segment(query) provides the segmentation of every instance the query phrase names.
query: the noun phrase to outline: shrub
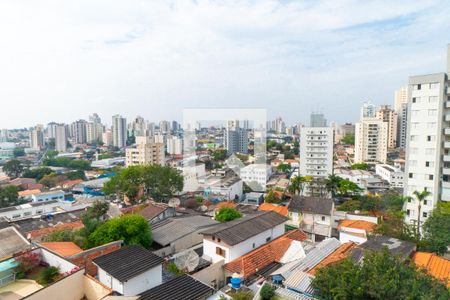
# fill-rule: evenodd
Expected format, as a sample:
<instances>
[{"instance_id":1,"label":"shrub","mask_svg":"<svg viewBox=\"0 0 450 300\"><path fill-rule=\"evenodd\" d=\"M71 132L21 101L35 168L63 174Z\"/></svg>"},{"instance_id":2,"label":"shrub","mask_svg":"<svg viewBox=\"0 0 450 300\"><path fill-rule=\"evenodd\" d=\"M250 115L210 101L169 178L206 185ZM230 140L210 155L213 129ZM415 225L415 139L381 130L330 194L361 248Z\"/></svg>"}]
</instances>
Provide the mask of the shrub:
<instances>
[{"instance_id":1,"label":"shrub","mask_svg":"<svg viewBox=\"0 0 450 300\"><path fill-rule=\"evenodd\" d=\"M39 283L42 284L48 284L53 283L58 276L59 274L59 269L56 267L51 266L42 270L39 277Z\"/></svg>"},{"instance_id":2,"label":"shrub","mask_svg":"<svg viewBox=\"0 0 450 300\"><path fill-rule=\"evenodd\" d=\"M184 274L184 272L178 268L178 266L173 262L172 262L167 265L167 270L172 273L178 276Z\"/></svg>"},{"instance_id":3,"label":"shrub","mask_svg":"<svg viewBox=\"0 0 450 300\"><path fill-rule=\"evenodd\" d=\"M224 222L226 222L242 217L242 215L240 212L233 208L227 207L222 207L217 213L215 217L216 220L223 223Z\"/></svg>"},{"instance_id":4,"label":"shrub","mask_svg":"<svg viewBox=\"0 0 450 300\"><path fill-rule=\"evenodd\" d=\"M263 300L268 300L272 299L272 298L275 294L275 287L272 286L267 284L264 284L260 291L260 295Z\"/></svg>"},{"instance_id":5,"label":"shrub","mask_svg":"<svg viewBox=\"0 0 450 300\"><path fill-rule=\"evenodd\" d=\"M40 265L41 259L41 255L38 253L32 252L28 252L14 259L19 264L19 268L21 272L27 273L31 271L36 267Z\"/></svg>"}]
</instances>

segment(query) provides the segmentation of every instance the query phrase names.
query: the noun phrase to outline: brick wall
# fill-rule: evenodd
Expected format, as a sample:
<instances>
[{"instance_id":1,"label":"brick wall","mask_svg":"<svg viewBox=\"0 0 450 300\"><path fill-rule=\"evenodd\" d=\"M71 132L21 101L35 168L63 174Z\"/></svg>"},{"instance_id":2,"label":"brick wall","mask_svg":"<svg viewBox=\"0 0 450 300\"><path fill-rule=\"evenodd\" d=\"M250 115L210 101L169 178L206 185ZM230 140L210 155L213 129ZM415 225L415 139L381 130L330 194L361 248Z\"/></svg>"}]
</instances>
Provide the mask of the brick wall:
<instances>
[{"instance_id":1,"label":"brick wall","mask_svg":"<svg viewBox=\"0 0 450 300\"><path fill-rule=\"evenodd\" d=\"M121 248L122 241L116 241L111 243L107 244L87 250L67 258L71 261L71 262L79 266L85 267L86 273L94 277L97 275L97 268L92 262L92 260L98 257L109 253L117 250Z\"/></svg>"}]
</instances>

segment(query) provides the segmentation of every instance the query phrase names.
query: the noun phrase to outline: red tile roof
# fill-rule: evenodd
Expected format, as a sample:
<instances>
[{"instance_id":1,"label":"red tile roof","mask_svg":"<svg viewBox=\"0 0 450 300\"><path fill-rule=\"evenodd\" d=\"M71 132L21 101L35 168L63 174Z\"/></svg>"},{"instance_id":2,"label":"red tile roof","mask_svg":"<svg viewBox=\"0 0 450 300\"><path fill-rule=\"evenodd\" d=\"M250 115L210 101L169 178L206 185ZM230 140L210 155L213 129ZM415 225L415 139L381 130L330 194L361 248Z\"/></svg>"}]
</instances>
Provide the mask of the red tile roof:
<instances>
[{"instance_id":1,"label":"red tile roof","mask_svg":"<svg viewBox=\"0 0 450 300\"><path fill-rule=\"evenodd\" d=\"M338 229L342 228L340 227L345 227L359 229L364 230L367 232L371 232L376 228L377 224L370 222L362 220L343 220L339 222Z\"/></svg>"},{"instance_id":2,"label":"red tile roof","mask_svg":"<svg viewBox=\"0 0 450 300\"><path fill-rule=\"evenodd\" d=\"M443 282L450 288L450 260L439 256L433 253L421 252L416 252L413 256L412 260L417 266L425 269L430 275Z\"/></svg>"},{"instance_id":3,"label":"red tile roof","mask_svg":"<svg viewBox=\"0 0 450 300\"><path fill-rule=\"evenodd\" d=\"M287 216L288 214L288 210L286 206L280 206L269 203L262 203L258 208L259 210L266 211L274 211L284 216Z\"/></svg>"},{"instance_id":4,"label":"red tile roof","mask_svg":"<svg viewBox=\"0 0 450 300\"><path fill-rule=\"evenodd\" d=\"M234 208L238 205L236 203L228 201L222 201L217 204L215 208L218 210L225 207L230 208Z\"/></svg>"},{"instance_id":5,"label":"red tile roof","mask_svg":"<svg viewBox=\"0 0 450 300\"><path fill-rule=\"evenodd\" d=\"M356 246L357 244L353 242L348 242L344 244L343 244L337 248L334 252L329 255L318 264L312 269L307 272L313 275L314 275L318 269L325 267L331 264L336 263L346 258Z\"/></svg>"},{"instance_id":6,"label":"red tile roof","mask_svg":"<svg viewBox=\"0 0 450 300\"><path fill-rule=\"evenodd\" d=\"M274 262L278 262L283 256L290 246L293 240L302 241L307 239L307 235L303 232L299 230L292 230L280 237L248 253L224 265L224 268L229 271L235 273L240 273L245 279L255 274L259 270Z\"/></svg>"},{"instance_id":7,"label":"red tile roof","mask_svg":"<svg viewBox=\"0 0 450 300\"><path fill-rule=\"evenodd\" d=\"M142 216L148 220L150 220L157 216L166 210L166 207L161 206L151 203L148 204L140 205L121 209L121 212L125 214L138 214Z\"/></svg>"},{"instance_id":8,"label":"red tile roof","mask_svg":"<svg viewBox=\"0 0 450 300\"><path fill-rule=\"evenodd\" d=\"M73 242L44 242L40 243L41 246L50 250L64 257L66 257L79 253L83 252L83 250Z\"/></svg>"}]
</instances>

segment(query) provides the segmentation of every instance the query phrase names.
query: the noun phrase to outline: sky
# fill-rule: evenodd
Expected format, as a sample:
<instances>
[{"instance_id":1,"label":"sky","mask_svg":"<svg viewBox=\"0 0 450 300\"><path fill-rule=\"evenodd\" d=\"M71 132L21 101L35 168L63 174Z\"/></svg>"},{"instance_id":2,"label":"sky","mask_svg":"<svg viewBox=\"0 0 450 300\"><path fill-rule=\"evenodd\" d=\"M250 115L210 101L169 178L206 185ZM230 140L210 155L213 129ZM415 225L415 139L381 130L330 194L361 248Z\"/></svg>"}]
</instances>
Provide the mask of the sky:
<instances>
[{"instance_id":1,"label":"sky","mask_svg":"<svg viewBox=\"0 0 450 300\"><path fill-rule=\"evenodd\" d=\"M297 122L307 123L311 111L322 111L329 121L356 122L362 102L369 100L376 104L393 104L394 91L407 83L408 76L441 72L445 72L447 45L450 41L450 5L445 1L354 1L350 0L328 1L280 1L258 0L225 1L91 0L0 1L0 128L28 127L53 121L69 123L77 119L85 119L96 111L105 123L111 124L111 115L120 114L130 119L138 115L153 121L181 119L184 108L266 108L270 119L281 115L288 125Z\"/></svg>"}]
</instances>

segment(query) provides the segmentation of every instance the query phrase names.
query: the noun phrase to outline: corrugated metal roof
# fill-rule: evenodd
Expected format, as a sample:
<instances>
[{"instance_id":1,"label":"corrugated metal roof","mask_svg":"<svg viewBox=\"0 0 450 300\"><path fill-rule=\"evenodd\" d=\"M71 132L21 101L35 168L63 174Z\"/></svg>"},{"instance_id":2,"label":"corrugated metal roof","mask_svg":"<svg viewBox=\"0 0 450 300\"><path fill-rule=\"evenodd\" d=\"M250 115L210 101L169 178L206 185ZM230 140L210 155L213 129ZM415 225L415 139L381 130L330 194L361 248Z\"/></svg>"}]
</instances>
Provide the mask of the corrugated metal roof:
<instances>
[{"instance_id":1,"label":"corrugated metal roof","mask_svg":"<svg viewBox=\"0 0 450 300\"><path fill-rule=\"evenodd\" d=\"M290 289L294 289L295 290L306 294L312 296L314 295L314 290L312 286L311 285L312 279L313 281L314 276L311 275L298 269L294 271L284 283L285 286Z\"/></svg>"},{"instance_id":2,"label":"corrugated metal roof","mask_svg":"<svg viewBox=\"0 0 450 300\"><path fill-rule=\"evenodd\" d=\"M152 225L152 239L160 245L165 246L180 238L185 236L202 228L218 224L218 221L213 220L209 217L201 216L188 216L190 217L174 218L167 219Z\"/></svg>"},{"instance_id":3,"label":"corrugated metal roof","mask_svg":"<svg viewBox=\"0 0 450 300\"><path fill-rule=\"evenodd\" d=\"M275 290L275 295L285 300L310 300L315 298L302 294L289 290L285 288L279 288Z\"/></svg>"},{"instance_id":4,"label":"corrugated metal roof","mask_svg":"<svg viewBox=\"0 0 450 300\"><path fill-rule=\"evenodd\" d=\"M282 275L286 279L288 279L291 273L297 270L304 271L308 271L314 267L329 255L335 251L341 244L337 239L333 238L329 238L324 240L315 246L315 248L308 252L305 258L286 264L271 275Z\"/></svg>"},{"instance_id":5,"label":"corrugated metal roof","mask_svg":"<svg viewBox=\"0 0 450 300\"><path fill-rule=\"evenodd\" d=\"M287 218L273 211L260 211L252 215L249 215L245 217L221 224L215 226L202 232L205 235L210 235L219 238L229 245L235 245L244 241L247 239L283 223L287 221Z\"/></svg>"}]
</instances>

